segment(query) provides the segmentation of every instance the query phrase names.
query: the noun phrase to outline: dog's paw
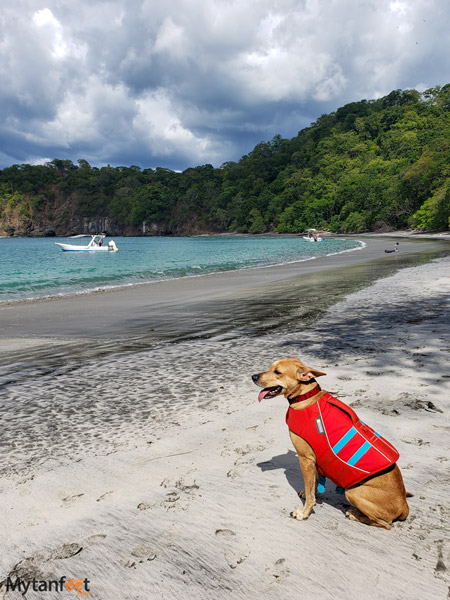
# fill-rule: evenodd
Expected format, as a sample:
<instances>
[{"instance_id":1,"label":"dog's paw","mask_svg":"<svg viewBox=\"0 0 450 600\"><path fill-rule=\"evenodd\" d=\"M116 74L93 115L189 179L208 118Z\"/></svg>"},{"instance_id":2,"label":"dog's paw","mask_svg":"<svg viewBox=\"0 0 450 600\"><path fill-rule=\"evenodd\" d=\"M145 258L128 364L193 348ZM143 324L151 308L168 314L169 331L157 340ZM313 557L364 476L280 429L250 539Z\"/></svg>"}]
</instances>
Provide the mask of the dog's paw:
<instances>
[{"instance_id":1,"label":"dog's paw","mask_svg":"<svg viewBox=\"0 0 450 600\"><path fill-rule=\"evenodd\" d=\"M353 508L346 511L346 517L353 521L356 521L368 525L372 526L381 527L387 530L391 530L391 523L381 518L371 518L367 516L355 508Z\"/></svg>"},{"instance_id":2,"label":"dog's paw","mask_svg":"<svg viewBox=\"0 0 450 600\"><path fill-rule=\"evenodd\" d=\"M345 516L350 520L359 522L360 520L357 516L357 514L362 514L357 509L351 508L353 509L350 509L345 512Z\"/></svg>"},{"instance_id":3,"label":"dog's paw","mask_svg":"<svg viewBox=\"0 0 450 600\"><path fill-rule=\"evenodd\" d=\"M309 514L306 514L304 510L302 509L296 509L290 513L290 516L295 519L300 520L304 520L308 518Z\"/></svg>"}]
</instances>

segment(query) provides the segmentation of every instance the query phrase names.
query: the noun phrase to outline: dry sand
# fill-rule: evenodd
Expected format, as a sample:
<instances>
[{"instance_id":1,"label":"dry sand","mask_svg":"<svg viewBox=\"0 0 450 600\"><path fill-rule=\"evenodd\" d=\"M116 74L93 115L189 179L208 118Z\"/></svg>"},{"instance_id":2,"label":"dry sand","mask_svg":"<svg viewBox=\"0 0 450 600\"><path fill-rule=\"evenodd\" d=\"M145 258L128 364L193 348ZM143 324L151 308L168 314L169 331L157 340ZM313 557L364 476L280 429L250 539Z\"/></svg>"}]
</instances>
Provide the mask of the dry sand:
<instances>
[{"instance_id":1,"label":"dry sand","mask_svg":"<svg viewBox=\"0 0 450 600\"><path fill-rule=\"evenodd\" d=\"M169 344L158 341L150 348L86 358L73 365L38 370L5 386L1 407L14 406L14 412L4 411L2 440L3 462L0 489L1 531L0 580L89 578L91 597L101 600L216 599L358 599L415 600L447 598L450 580L448 443L450 427L448 397L450 258L403 270L338 301L312 327L300 313L295 325L277 331L276 322L283 319L272 303L264 316L272 314L273 332L205 337L192 337ZM323 387L354 407L361 417L397 447L406 487L412 494L409 519L387 531L352 522L345 518L345 500L328 486L307 522L291 520L289 512L302 504L296 493L303 488L300 470L284 421L286 401L279 397L259 404L250 374L266 368L273 359L293 355L328 373L321 381ZM30 592L27 599L75 597L74 592ZM6 592L3 584L0 598L21 598L20 592ZM62 330L56 344L62 344Z\"/></svg>"}]
</instances>

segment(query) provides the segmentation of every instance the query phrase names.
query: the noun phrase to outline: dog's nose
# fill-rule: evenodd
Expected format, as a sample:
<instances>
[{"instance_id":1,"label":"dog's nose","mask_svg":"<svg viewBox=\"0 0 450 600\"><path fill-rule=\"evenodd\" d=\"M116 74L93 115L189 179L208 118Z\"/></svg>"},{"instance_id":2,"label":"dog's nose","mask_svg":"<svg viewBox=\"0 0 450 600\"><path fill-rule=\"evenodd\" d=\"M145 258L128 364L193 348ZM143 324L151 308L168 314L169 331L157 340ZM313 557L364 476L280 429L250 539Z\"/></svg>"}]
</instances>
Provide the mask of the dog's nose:
<instances>
[{"instance_id":1,"label":"dog's nose","mask_svg":"<svg viewBox=\"0 0 450 600\"><path fill-rule=\"evenodd\" d=\"M259 377L259 374L254 374L251 376L253 381L256 383Z\"/></svg>"}]
</instances>

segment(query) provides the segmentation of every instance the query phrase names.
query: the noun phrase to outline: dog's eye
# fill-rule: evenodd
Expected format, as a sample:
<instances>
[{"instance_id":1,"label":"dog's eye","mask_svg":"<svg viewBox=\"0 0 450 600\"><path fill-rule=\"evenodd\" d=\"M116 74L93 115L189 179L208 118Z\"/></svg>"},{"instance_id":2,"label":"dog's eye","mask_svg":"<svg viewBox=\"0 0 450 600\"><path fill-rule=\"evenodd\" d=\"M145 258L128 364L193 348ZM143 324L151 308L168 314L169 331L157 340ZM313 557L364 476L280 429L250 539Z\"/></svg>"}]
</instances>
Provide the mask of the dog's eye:
<instances>
[{"instance_id":1,"label":"dog's eye","mask_svg":"<svg viewBox=\"0 0 450 600\"><path fill-rule=\"evenodd\" d=\"M279 375L281 375L281 372L277 370L274 370L274 374Z\"/></svg>"}]
</instances>

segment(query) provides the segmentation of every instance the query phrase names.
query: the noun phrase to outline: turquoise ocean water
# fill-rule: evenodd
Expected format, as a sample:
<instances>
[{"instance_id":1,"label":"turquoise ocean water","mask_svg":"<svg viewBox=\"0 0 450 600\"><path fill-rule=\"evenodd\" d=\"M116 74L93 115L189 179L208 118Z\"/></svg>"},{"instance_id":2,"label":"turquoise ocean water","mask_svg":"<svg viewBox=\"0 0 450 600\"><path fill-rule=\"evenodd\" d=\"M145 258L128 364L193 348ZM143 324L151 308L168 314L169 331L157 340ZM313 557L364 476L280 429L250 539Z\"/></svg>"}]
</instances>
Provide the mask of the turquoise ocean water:
<instances>
[{"instance_id":1,"label":"turquoise ocean water","mask_svg":"<svg viewBox=\"0 0 450 600\"><path fill-rule=\"evenodd\" d=\"M129 285L189 276L198 276L210 273L308 260L362 247L363 243L355 240L329 238L322 242L312 243L297 236L288 237L240 236L161 237L113 237L120 252L90 253L63 252L54 241L86 245L88 239L69 240L65 238L0 238L0 302L87 292L105 288Z\"/></svg>"}]
</instances>

